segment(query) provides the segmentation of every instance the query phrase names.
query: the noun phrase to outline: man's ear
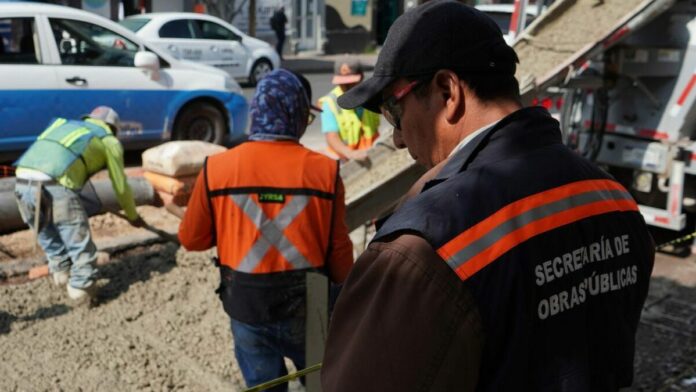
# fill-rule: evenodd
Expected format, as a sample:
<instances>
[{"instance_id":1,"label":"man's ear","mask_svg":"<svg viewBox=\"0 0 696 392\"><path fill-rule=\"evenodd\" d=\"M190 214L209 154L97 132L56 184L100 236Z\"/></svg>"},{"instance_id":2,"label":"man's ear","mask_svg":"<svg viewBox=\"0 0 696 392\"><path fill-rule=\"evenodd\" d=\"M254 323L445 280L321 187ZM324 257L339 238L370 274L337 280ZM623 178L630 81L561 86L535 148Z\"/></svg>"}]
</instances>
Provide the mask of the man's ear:
<instances>
[{"instance_id":1,"label":"man's ear","mask_svg":"<svg viewBox=\"0 0 696 392\"><path fill-rule=\"evenodd\" d=\"M437 93L436 97L442 107L446 120L450 123L456 123L465 114L466 93L462 86L459 78L456 73L450 70L440 70L435 75L433 79L434 87Z\"/></svg>"}]
</instances>

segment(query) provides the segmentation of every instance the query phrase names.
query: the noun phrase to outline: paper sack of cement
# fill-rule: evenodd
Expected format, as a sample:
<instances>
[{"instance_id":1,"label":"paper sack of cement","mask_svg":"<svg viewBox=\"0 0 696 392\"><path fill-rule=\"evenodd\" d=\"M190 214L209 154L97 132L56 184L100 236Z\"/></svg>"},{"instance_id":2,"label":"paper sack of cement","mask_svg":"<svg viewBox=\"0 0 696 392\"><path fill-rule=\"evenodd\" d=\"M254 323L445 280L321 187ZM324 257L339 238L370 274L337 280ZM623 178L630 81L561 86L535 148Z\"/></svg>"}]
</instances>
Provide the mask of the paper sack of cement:
<instances>
[{"instance_id":1,"label":"paper sack of cement","mask_svg":"<svg viewBox=\"0 0 696 392\"><path fill-rule=\"evenodd\" d=\"M147 171L164 175L166 176L178 178L197 174L200 170L206 157L215 154L225 151L225 147L201 141L171 141L149 149L143 152L142 157L143 168Z\"/></svg>"}]
</instances>

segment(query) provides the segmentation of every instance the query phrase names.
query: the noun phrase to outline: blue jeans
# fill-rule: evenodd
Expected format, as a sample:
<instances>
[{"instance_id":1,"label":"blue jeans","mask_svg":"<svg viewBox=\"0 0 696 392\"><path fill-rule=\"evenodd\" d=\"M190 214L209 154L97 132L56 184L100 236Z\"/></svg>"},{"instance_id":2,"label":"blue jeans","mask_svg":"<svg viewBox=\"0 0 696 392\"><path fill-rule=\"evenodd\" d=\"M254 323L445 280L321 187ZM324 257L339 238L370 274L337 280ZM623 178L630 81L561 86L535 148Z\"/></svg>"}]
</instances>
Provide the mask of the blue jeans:
<instances>
[{"instance_id":1,"label":"blue jeans","mask_svg":"<svg viewBox=\"0 0 696 392\"><path fill-rule=\"evenodd\" d=\"M44 187L45 191L41 204L52 205L45 217L40 215L40 227L38 233L38 242L46 254L48 260L50 273L70 270L70 286L81 289L91 286L96 272L95 267L97 249L92 240L87 213L81 203L78 194L74 191L59 185L49 185ZM37 185L33 183L29 184L17 183L15 190L15 195L23 221L35 230L36 196Z\"/></svg>"},{"instance_id":2,"label":"blue jeans","mask_svg":"<svg viewBox=\"0 0 696 392\"><path fill-rule=\"evenodd\" d=\"M284 361L284 357L290 358L298 370L305 369L305 318L294 318L280 321L253 325L243 323L234 319L230 319L234 343L235 356L239 365L248 388L288 374ZM287 383L270 389L268 391L288 391Z\"/></svg>"}]
</instances>

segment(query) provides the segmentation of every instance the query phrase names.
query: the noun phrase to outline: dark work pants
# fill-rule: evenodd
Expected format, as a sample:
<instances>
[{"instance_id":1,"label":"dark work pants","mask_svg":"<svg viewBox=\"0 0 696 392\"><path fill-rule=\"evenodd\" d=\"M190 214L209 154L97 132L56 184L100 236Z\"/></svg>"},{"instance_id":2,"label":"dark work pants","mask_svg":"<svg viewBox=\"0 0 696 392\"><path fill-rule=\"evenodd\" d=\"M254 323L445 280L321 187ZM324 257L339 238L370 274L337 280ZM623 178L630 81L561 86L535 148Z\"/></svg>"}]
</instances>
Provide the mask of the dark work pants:
<instances>
[{"instance_id":1,"label":"dark work pants","mask_svg":"<svg viewBox=\"0 0 696 392\"><path fill-rule=\"evenodd\" d=\"M305 369L305 318L295 318L290 319L252 325L244 323L234 319L230 319L234 343L235 356L248 388L288 374L284 361L284 357L290 358L298 370ZM268 390L275 392L284 392L288 390L287 383Z\"/></svg>"}]
</instances>

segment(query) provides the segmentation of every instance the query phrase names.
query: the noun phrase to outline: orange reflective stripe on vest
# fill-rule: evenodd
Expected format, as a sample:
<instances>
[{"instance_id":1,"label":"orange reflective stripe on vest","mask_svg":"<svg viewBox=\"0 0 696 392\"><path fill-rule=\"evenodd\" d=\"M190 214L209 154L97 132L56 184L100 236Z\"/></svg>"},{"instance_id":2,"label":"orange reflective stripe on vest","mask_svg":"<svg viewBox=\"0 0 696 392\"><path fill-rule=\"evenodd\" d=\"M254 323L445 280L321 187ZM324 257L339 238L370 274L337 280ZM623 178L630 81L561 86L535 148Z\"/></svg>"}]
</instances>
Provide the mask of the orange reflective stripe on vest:
<instances>
[{"instance_id":1,"label":"orange reflective stripe on vest","mask_svg":"<svg viewBox=\"0 0 696 392\"><path fill-rule=\"evenodd\" d=\"M332 222L338 167L336 162L324 156L306 149L296 143L282 142L248 142L222 154L210 157L207 163L208 196L215 220L216 241L220 264L243 273L270 273L323 267L330 250Z\"/></svg>"},{"instance_id":2,"label":"orange reflective stripe on vest","mask_svg":"<svg viewBox=\"0 0 696 392\"><path fill-rule=\"evenodd\" d=\"M482 221L458 235L436 251L459 276L462 280L466 280L516 246L531 238L560 227L589 217L606 213L622 211L637 211L638 207L630 194L619 183L609 180L587 180L572 183L532 195L507 205Z\"/></svg>"}]
</instances>

